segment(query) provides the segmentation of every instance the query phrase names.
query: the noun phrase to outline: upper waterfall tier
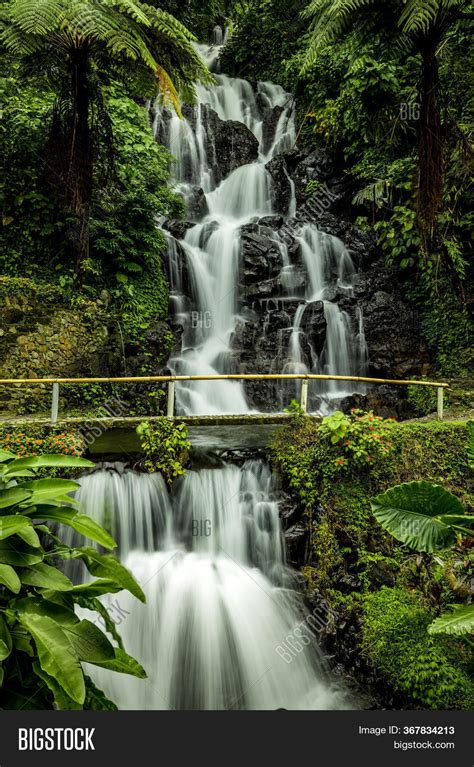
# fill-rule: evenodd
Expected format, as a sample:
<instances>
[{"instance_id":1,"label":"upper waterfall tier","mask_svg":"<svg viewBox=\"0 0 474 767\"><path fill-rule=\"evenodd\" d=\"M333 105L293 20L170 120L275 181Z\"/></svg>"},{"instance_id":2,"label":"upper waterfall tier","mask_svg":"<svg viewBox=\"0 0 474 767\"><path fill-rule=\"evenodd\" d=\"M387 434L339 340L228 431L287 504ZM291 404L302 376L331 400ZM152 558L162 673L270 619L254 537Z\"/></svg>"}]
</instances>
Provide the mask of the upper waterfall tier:
<instances>
[{"instance_id":1,"label":"upper waterfall tier","mask_svg":"<svg viewBox=\"0 0 474 767\"><path fill-rule=\"evenodd\" d=\"M319 231L311 221L303 225L294 218L296 210L295 183L283 158L294 149L296 136L293 98L279 86L271 83L254 83L217 73L214 85L197 88L198 105L183 108L184 120L164 109L158 110L154 125L157 139L166 143L175 159L174 171L177 184L187 203L190 222L175 236L169 233L170 279L175 320L183 329L181 350L170 359L170 368L184 375L207 375L246 372L323 372L329 374L364 374L367 357L362 314L339 306L338 296L351 301L357 270L349 252L340 239ZM245 413L252 409L247 397L250 389L239 382L186 382L177 386L177 405L181 412L193 414ZM336 383L312 391L311 407L326 410L320 395L335 396L347 393ZM297 392L293 383L291 389L283 387L272 400L263 396L265 409L274 410L288 403ZM278 333L270 364L265 370L259 354L274 333ZM324 343L309 334L306 319L320 311L322 315L317 327ZM285 302L285 324L273 323L274 307L280 301ZM217 47L198 46L201 52L215 67ZM273 302L264 301L271 294Z\"/></svg>"}]
</instances>

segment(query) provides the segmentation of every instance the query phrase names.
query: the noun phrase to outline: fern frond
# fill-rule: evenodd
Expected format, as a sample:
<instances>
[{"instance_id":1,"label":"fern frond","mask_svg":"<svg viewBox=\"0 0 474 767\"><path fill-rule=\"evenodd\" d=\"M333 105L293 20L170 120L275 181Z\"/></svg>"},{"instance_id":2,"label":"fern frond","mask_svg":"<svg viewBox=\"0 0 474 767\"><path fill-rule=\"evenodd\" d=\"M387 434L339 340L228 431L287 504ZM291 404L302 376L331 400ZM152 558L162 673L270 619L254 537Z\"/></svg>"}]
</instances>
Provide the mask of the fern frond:
<instances>
[{"instance_id":1,"label":"fern frond","mask_svg":"<svg viewBox=\"0 0 474 767\"><path fill-rule=\"evenodd\" d=\"M368 203L381 207L384 203L388 202L389 196L389 187L387 181L383 179L378 179L373 183L368 185L355 194L352 201L354 205L364 205Z\"/></svg>"},{"instance_id":2,"label":"fern frond","mask_svg":"<svg viewBox=\"0 0 474 767\"><path fill-rule=\"evenodd\" d=\"M353 21L357 12L368 8L378 2L378 0L313 0L303 14L307 18L314 18L311 28L312 34L301 72L306 72L313 65L322 46L333 42L342 36Z\"/></svg>"},{"instance_id":3,"label":"fern frond","mask_svg":"<svg viewBox=\"0 0 474 767\"><path fill-rule=\"evenodd\" d=\"M28 35L36 35L43 36L48 34L55 29L64 11L64 2L61 0L14 0L9 7L9 16L11 21L19 30Z\"/></svg>"},{"instance_id":4,"label":"fern frond","mask_svg":"<svg viewBox=\"0 0 474 767\"><path fill-rule=\"evenodd\" d=\"M12 0L8 5L2 5L2 22L0 28L0 42L15 56L22 59L49 52L64 62L73 50L83 46L99 68L99 76L107 80L111 68L141 88L138 93L156 98L157 92L180 113L180 98L193 98L194 82L211 83L213 78L194 45L194 36L176 19L166 11L136 0ZM51 73L60 71L60 64L51 68Z\"/></svg>"},{"instance_id":5,"label":"fern frond","mask_svg":"<svg viewBox=\"0 0 474 767\"><path fill-rule=\"evenodd\" d=\"M418 34L427 32L432 25L446 12L452 9L461 7L466 4L465 0L407 0L399 19L399 25L404 32L408 34Z\"/></svg>"}]
</instances>

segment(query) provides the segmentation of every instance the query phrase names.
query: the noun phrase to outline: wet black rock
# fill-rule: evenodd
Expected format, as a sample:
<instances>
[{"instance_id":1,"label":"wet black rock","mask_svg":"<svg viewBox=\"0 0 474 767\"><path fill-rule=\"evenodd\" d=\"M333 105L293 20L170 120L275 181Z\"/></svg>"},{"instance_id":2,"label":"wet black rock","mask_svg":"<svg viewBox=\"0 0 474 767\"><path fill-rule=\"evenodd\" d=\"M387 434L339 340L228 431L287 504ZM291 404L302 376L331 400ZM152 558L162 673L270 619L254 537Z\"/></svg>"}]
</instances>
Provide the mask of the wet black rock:
<instances>
[{"instance_id":1,"label":"wet black rock","mask_svg":"<svg viewBox=\"0 0 474 767\"><path fill-rule=\"evenodd\" d=\"M233 171L242 166L253 162L258 159L259 144L257 139L247 126L237 121L223 121L211 107L204 104L201 108L202 121L205 128L207 143L208 156L212 170L214 182L219 183L230 175ZM188 108L185 115L191 124L195 126L196 116L195 110L190 113Z\"/></svg>"},{"instance_id":2,"label":"wet black rock","mask_svg":"<svg viewBox=\"0 0 474 767\"><path fill-rule=\"evenodd\" d=\"M296 524L288 529L284 534L286 547L288 558L290 563L295 563L304 559L304 554L308 536L308 531L305 525L301 524Z\"/></svg>"},{"instance_id":3,"label":"wet black rock","mask_svg":"<svg viewBox=\"0 0 474 767\"><path fill-rule=\"evenodd\" d=\"M169 231L172 236L179 240L184 238L187 231L195 225L192 221L183 221L174 219L163 222L163 228L167 231Z\"/></svg>"},{"instance_id":4,"label":"wet black rock","mask_svg":"<svg viewBox=\"0 0 474 767\"><path fill-rule=\"evenodd\" d=\"M186 198L186 214L188 218L194 221L199 221L206 216L209 211L207 201L203 189L197 186L194 186L190 188Z\"/></svg>"},{"instance_id":5,"label":"wet black rock","mask_svg":"<svg viewBox=\"0 0 474 767\"><path fill-rule=\"evenodd\" d=\"M279 215L275 215L273 216L266 216L259 219L258 222L260 226L265 226L269 227L274 230L279 229L284 224L284 220L283 216Z\"/></svg>"},{"instance_id":6,"label":"wet black rock","mask_svg":"<svg viewBox=\"0 0 474 767\"><path fill-rule=\"evenodd\" d=\"M292 197L292 185L286 164L284 155L278 155L264 166L272 177L273 183L272 206L280 214L286 215L290 212L290 208Z\"/></svg>"},{"instance_id":7,"label":"wet black rock","mask_svg":"<svg viewBox=\"0 0 474 767\"><path fill-rule=\"evenodd\" d=\"M263 114L262 139L262 150L264 154L267 154L272 147L277 127L280 120L281 116L284 111L284 107L277 105L272 108L268 108L262 110ZM262 95L261 93L257 98L257 103L264 107Z\"/></svg>"},{"instance_id":8,"label":"wet black rock","mask_svg":"<svg viewBox=\"0 0 474 767\"><path fill-rule=\"evenodd\" d=\"M368 271L362 273L355 288L355 296L363 312L366 341L369 349L370 365L370 374L376 377L395 378L403 379L428 372L430 360L427 348L422 339L420 316L416 309L403 297L399 275L395 269L389 269L382 260L378 260Z\"/></svg>"},{"instance_id":9,"label":"wet black rock","mask_svg":"<svg viewBox=\"0 0 474 767\"><path fill-rule=\"evenodd\" d=\"M324 312L324 305L322 301L317 301L309 303L304 313L301 325L301 329L305 335L309 344L312 348L315 354L320 355L324 347L326 338L327 324Z\"/></svg>"},{"instance_id":10,"label":"wet black rock","mask_svg":"<svg viewBox=\"0 0 474 767\"><path fill-rule=\"evenodd\" d=\"M319 148L309 151L296 151L290 155L287 162L291 165L292 175L295 185L295 189L298 202L303 204L307 199L307 186L312 182L321 185L321 189L325 188L329 188L329 184L335 177L335 166L333 158L327 150Z\"/></svg>"}]
</instances>

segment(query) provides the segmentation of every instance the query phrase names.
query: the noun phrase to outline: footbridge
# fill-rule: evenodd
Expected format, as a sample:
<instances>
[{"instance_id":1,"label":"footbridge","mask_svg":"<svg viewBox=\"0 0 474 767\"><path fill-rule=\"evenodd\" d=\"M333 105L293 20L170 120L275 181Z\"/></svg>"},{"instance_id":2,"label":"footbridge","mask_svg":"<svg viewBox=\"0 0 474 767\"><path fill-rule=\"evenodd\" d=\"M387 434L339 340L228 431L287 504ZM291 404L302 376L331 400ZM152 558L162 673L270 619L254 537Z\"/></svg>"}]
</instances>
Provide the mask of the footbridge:
<instances>
[{"instance_id":1,"label":"footbridge","mask_svg":"<svg viewBox=\"0 0 474 767\"><path fill-rule=\"evenodd\" d=\"M433 387L437 390L437 417L443 420L444 390L450 387L448 383L419 380L407 380L304 373L258 374L238 373L222 375L174 375L156 376L63 378L57 377L5 379L0 379L0 386L15 387L30 387L34 386L51 387L51 408L49 418L21 417L23 423L30 421L55 424L59 422L65 425L83 423L84 417L73 418L66 415L60 419L60 386L65 385L80 386L90 384L106 385L111 384L154 384L167 387L167 393L165 413L168 418L190 425L208 426L248 424L254 423L265 424L282 423L291 416L287 413L253 413L234 415L226 413L207 416L203 415L180 415L175 413L175 399L176 385L183 382L202 381L301 381L300 397L299 402L302 411L312 417L319 418L318 414L308 413L308 396L311 383L319 381L335 381L361 383L376 385ZM95 422L101 423L107 428L129 428L145 419L152 420L161 416L131 417L111 415L103 418L93 418ZM18 418L5 418L3 422L14 421L18 424Z\"/></svg>"}]
</instances>

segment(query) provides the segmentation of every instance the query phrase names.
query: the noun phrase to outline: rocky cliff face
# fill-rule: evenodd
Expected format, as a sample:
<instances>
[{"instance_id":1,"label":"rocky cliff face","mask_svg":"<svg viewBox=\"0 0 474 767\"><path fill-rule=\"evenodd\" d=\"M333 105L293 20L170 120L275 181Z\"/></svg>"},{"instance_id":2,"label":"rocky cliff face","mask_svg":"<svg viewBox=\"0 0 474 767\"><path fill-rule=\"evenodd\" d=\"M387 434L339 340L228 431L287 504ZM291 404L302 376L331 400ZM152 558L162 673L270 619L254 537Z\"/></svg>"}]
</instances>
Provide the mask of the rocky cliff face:
<instances>
[{"instance_id":1,"label":"rocky cliff face","mask_svg":"<svg viewBox=\"0 0 474 767\"><path fill-rule=\"evenodd\" d=\"M242 228L239 292L241 296L240 317L232 344L235 363L242 372L266 373L284 371L287 360L287 352L296 312L307 287L308 276L304 267L297 238L304 224L310 223L344 242L358 270L351 294L334 287L328 300L335 301L356 323L358 310L362 311L369 360L367 374L374 377L403 378L421 374L428 368L429 358L421 338L419 318L416 311L403 296L398 272L386 266L373 234L360 231L351 222L332 211L340 205L341 182L333 176L330 183L328 173L333 172L330 160L319 151L311 154L300 153L275 158L269 165L274 184L274 194L282 214L288 211L291 197L291 179L295 184L296 194L302 201L295 216L289 220L280 215L260 218ZM326 322L322 301L314 301L305 311L302 323L302 362L310 369L312 359L323 352L326 335ZM246 392L250 404L257 409L267 409L269 403L281 400L282 386L273 382L248 382ZM228 137L215 145L223 150L215 159L218 164L221 157L227 172L235 168L242 156L228 151L235 133L235 126L221 121L220 133ZM390 412L399 411L397 401L399 392L385 390L365 400L349 401L345 404L375 405L380 409L386 401ZM286 297L285 272L282 268L281 242L285 243L292 266L291 281L295 299ZM166 227L175 237L182 237L190 224L183 222L167 222ZM320 182L320 187L311 198L303 193L310 181ZM183 285L187 283L185 258L182 253Z\"/></svg>"}]
</instances>

